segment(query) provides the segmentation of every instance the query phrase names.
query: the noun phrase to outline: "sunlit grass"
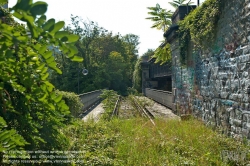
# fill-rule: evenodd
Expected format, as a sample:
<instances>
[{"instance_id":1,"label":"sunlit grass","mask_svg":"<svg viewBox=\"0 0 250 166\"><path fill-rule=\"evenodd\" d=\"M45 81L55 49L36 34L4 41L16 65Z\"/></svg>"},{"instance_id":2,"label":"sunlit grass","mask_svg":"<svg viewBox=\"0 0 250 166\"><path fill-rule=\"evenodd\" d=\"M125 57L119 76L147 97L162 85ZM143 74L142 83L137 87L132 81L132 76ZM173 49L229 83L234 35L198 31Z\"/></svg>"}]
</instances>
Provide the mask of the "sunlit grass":
<instances>
[{"instance_id":1,"label":"sunlit grass","mask_svg":"<svg viewBox=\"0 0 250 166\"><path fill-rule=\"evenodd\" d=\"M233 140L220 135L204 126L201 122L193 119L189 121L168 120L158 119L155 121L156 125L155 126L149 121L138 118L136 119L127 120L122 122L118 120L114 121L115 125L119 126L121 137L116 147L119 159L124 159L125 165L228 165L222 161L221 154L222 150L227 150L237 152L239 147L244 151L245 151L242 144Z\"/></svg>"},{"instance_id":2,"label":"sunlit grass","mask_svg":"<svg viewBox=\"0 0 250 166\"><path fill-rule=\"evenodd\" d=\"M103 121L96 123L92 121L86 122L78 122L74 130L69 128L65 134L74 141L71 148L78 150L85 149L89 154L88 158L92 162L101 165L153 165L157 166L164 165L199 165L203 166L212 165L236 165L236 161L228 163L222 161L221 152L225 150L231 151L236 153L240 151L245 152L247 151L247 147L242 144L224 136L218 134L205 126L199 121L192 119L188 121L169 120L159 119L155 120L155 126L149 121L143 118L138 117L136 118L126 120L114 119L109 122ZM69 130L74 132L70 134ZM243 162L239 162L239 164L243 164Z\"/></svg>"}]
</instances>

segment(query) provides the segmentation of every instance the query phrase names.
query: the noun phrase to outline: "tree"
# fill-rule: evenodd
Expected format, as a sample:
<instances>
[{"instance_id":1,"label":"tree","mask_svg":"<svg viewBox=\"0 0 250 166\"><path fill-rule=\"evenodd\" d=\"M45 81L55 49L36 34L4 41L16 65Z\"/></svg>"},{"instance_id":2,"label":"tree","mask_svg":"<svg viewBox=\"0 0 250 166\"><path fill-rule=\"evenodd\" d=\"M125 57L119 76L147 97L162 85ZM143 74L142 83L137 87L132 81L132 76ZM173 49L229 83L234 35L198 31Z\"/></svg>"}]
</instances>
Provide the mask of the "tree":
<instances>
[{"instance_id":1,"label":"tree","mask_svg":"<svg viewBox=\"0 0 250 166\"><path fill-rule=\"evenodd\" d=\"M142 84L141 79L142 76L141 63L142 62L148 61L154 54L154 50L150 49L148 49L147 52L146 52L140 57L138 59L135 65L135 68L133 72L133 85L132 87L138 91L136 92L141 92L142 89L141 84Z\"/></svg>"},{"instance_id":2,"label":"tree","mask_svg":"<svg viewBox=\"0 0 250 166\"><path fill-rule=\"evenodd\" d=\"M188 5L193 4L193 2L189 2L185 4L185 2L188 0L174 0L173 2L169 2L170 5L176 9L180 6L183 5Z\"/></svg>"},{"instance_id":3,"label":"tree","mask_svg":"<svg viewBox=\"0 0 250 166\"><path fill-rule=\"evenodd\" d=\"M74 17L72 15L72 27L68 27L64 29L71 33L80 35L80 39L76 42L76 46L78 50L78 55L84 58L85 63L77 64L68 60L63 58L60 53L55 54L57 63L62 67L63 75L58 75L52 72L50 79L53 84L60 90L67 91L78 92L78 79L79 81L79 93L89 92L98 89L102 89L107 88L112 89L118 91L123 94L126 94L126 88L132 86L132 74L134 70L134 65L137 59L138 54L139 36L132 34L128 34L123 36L119 33L114 35L112 32L110 32L103 28L98 26L98 24L92 21L82 21L78 16ZM81 71L83 67L87 68L89 72L88 76L83 76L80 71Z\"/></svg>"},{"instance_id":4,"label":"tree","mask_svg":"<svg viewBox=\"0 0 250 166\"><path fill-rule=\"evenodd\" d=\"M156 7L147 7L150 11L151 9L151 11L147 13L153 17L149 17L145 18L148 19L154 22L153 26L150 28L156 28L160 30L160 29L164 31L165 32L172 23L171 18L172 14L173 14L170 10L166 11L166 9L162 9L158 3L157 2Z\"/></svg>"},{"instance_id":5,"label":"tree","mask_svg":"<svg viewBox=\"0 0 250 166\"><path fill-rule=\"evenodd\" d=\"M78 52L74 44L79 38L79 36L60 30L64 25L63 21L56 22L52 19L47 20L45 14L48 5L44 2L39 1L34 3L30 0L18 0L15 6L10 9L16 19L22 20L26 23L26 27L14 21L13 17L9 12L5 13L6 21L0 21L0 103L0 153L2 154L7 150L16 150L25 147L25 150L42 150L63 149L67 147L67 140L64 135L60 132L60 128L64 126L70 113L68 107L62 97L56 93L54 85L49 82L48 77L50 74L48 70L50 69L54 71L58 74L62 73L56 62L52 52L49 48L51 45L57 47L69 60L80 62L84 59L74 55ZM0 2L8 2L5 0L0 0Z\"/></svg>"}]
</instances>

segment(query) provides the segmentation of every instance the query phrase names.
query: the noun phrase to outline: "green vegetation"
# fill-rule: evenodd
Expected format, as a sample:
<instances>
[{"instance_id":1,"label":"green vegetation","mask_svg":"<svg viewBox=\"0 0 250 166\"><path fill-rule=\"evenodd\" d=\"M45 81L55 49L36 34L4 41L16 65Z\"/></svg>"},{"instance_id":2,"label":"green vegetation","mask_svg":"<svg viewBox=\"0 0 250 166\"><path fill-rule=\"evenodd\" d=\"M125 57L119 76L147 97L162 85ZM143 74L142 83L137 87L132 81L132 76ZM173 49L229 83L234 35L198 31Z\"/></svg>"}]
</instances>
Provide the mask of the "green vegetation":
<instances>
[{"instance_id":1,"label":"green vegetation","mask_svg":"<svg viewBox=\"0 0 250 166\"><path fill-rule=\"evenodd\" d=\"M145 19L149 19L154 22L153 26L150 28L153 28L162 29L164 33L172 24L172 20L171 20L173 13L171 10L168 10L161 8L159 4L157 2L156 7L148 7L149 11L150 10L152 11L147 13L152 16ZM161 46L160 46L154 51L154 55L151 57L156 59L155 63L157 63L161 62L161 65L167 62L170 62L171 60L171 53L170 44L165 41L164 41ZM185 2L188 0L174 0L173 2L169 2L170 5L176 9L180 6L183 5L189 5L193 3L194 2L189 2L185 4ZM186 50L185 49L183 45L181 48L182 55L184 55ZM186 36L180 39L180 40L183 44L182 40L184 39L186 43ZM185 61L183 57L181 60L181 61Z\"/></svg>"},{"instance_id":2,"label":"green vegetation","mask_svg":"<svg viewBox=\"0 0 250 166\"><path fill-rule=\"evenodd\" d=\"M133 34L129 34L122 36L119 34L114 35L112 32L109 32L92 21L88 22L84 22L77 16L72 16L71 18L73 26L64 28L72 33L79 35L80 39L75 43L78 51L78 55L84 59L83 63L77 64L66 59L64 57L60 51L55 52L55 58L64 74L58 75L53 72L50 76L51 81L59 90L75 92L77 94L105 88L111 89L117 91L121 94L126 95L127 88L132 86L132 77L138 54L139 37ZM84 67L89 71L89 74L85 76L81 73ZM78 81L79 83L79 92L78 91Z\"/></svg>"},{"instance_id":3,"label":"green vegetation","mask_svg":"<svg viewBox=\"0 0 250 166\"><path fill-rule=\"evenodd\" d=\"M72 115L76 118L78 118L82 110L83 105L82 102L81 103L79 96L72 92L67 92L56 90L56 94L60 95L65 102L67 106L68 106L71 113L71 115Z\"/></svg>"},{"instance_id":4,"label":"green vegetation","mask_svg":"<svg viewBox=\"0 0 250 166\"><path fill-rule=\"evenodd\" d=\"M127 88L132 93L134 89L129 88L132 84L132 75L137 58L137 49L139 37L133 34L121 35L114 35L93 22L82 22L80 18L71 16L73 27L65 27L62 21L57 22L53 19L48 20L44 14L47 9L47 4L39 1L34 3L30 0L18 0L16 5L11 10L13 17L8 10L2 10L0 18L0 113L0 165L10 165L2 162L6 153L11 150L71 151L83 152L78 154L81 159L81 165L229 165L244 164L245 161L230 161L222 163L221 152L226 150L237 153L240 151L248 153L247 159L249 160L249 146L218 134L207 128L198 120L180 121L157 119L155 127L145 119L138 117L124 120L118 119L109 119L110 115L113 110L118 94L115 90L122 94L126 94ZM79 92L85 92L97 89L108 88L112 90L104 90L101 96L106 110L101 120L97 123L93 121L84 122L76 118L79 114L82 106L78 97L75 93L59 91L60 90L78 92L77 83L79 82ZM209 36L211 28L195 37L193 33L195 24L184 20L179 26L183 26L183 33L190 32L191 39L203 40ZM197 11L192 13L191 20L197 20L195 13L199 15L205 14L204 19L217 20L217 10L215 0L208 0L213 4L211 8L205 3L205 7L209 9L210 13ZM140 90L140 76L139 59L134 76L134 88ZM170 45L165 45L162 50L155 50L160 54L168 54ZM82 68L87 68L90 72L84 79L80 72ZM20 20L25 21L25 26L14 21L13 16ZM208 28L201 22L196 27L201 28ZM170 57L161 57L161 61L171 59ZM149 50L144 56L151 55L153 50ZM140 101L142 105L151 104L144 101ZM30 165L44 165L44 163L36 163ZM0 4L4 3L8 0L0 0ZM76 165L76 163L64 164L67 165ZM83 29L79 24L83 23ZM71 61L81 62L77 64Z\"/></svg>"},{"instance_id":5,"label":"green vegetation","mask_svg":"<svg viewBox=\"0 0 250 166\"><path fill-rule=\"evenodd\" d=\"M142 77L141 79L142 72L141 67L142 57L140 57L137 61L135 65L135 69L133 73L133 88L139 92L141 92L141 91L142 87L141 89L142 79L141 81Z\"/></svg>"},{"instance_id":6,"label":"green vegetation","mask_svg":"<svg viewBox=\"0 0 250 166\"><path fill-rule=\"evenodd\" d=\"M170 5L176 9L180 6L183 5L189 5L194 3L192 2L190 2L189 0L189 2L185 4L185 2L188 0L173 0L173 2L168 2Z\"/></svg>"},{"instance_id":7,"label":"green vegetation","mask_svg":"<svg viewBox=\"0 0 250 166\"><path fill-rule=\"evenodd\" d=\"M179 37L181 56L181 64L185 66L186 59L188 50L188 44L191 40L194 44L195 49L205 49L209 48L215 39L217 23L219 19L219 15L221 10L222 10L223 5L222 0L206 0L202 5L198 7L188 14L183 20L178 23L179 25Z\"/></svg>"},{"instance_id":8,"label":"green vegetation","mask_svg":"<svg viewBox=\"0 0 250 166\"><path fill-rule=\"evenodd\" d=\"M209 129L200 122L196 120L184 121L157 119L155 120L156 126L154 126L147 120L136 117L138 118L124 120L114 119L110 121L101 121L97 123L90 121L86 123L79 121L73 125L67 127L64 131L65 135L70 138L71 142L70 149L74 150L85 151L84 156L84 162L94 165L155 165L226 165L243 165L247 161L233 161L223 162L221 156L222 152L227 150L236 153L245 152L249 154L249 148L241 143L237 142L232 139L224 137Z\"/></svg>"},{"instance_id":9,"label":"green vegetation","mask_svg":"<svg viewBox=\"0 0 250 166\"><path fill-rule=\"evenodd\" d=\"M110 120L111 116L115 106L116 102L118 98L118 96L117 92L116 92L112 90L103 90L101 95L99 95L101 96L99 97L103 99L102 104L103 102L103 107L105 111L105 112L102 116L101 118L104 120Z\"/></svg>"},{"instance_id":10,"label":"green vegetation","mask_svg":"<svg viewBox=\"0 0 250 166\"><path fill-rule=\"evenodd\" d=\"M186 16L183 20L178 22L179 28L179 32L178 30L179 37L181 56L180 60L182 65L185 65L188 48L188 44L191 40L195 45L195 49L204 48L209 48L211 42L213 42L215 38L215 34L220 12L223 6L223 0L206 0L202 5L198 7ZM156 58L156 63L161 62L161 65L171 59L170 47L164 44L166 47L158 47L155 51L154 58ZM178 6L185 5L186 0L177 0L168 3L176 9ZM167 11L165 14L166 15L162 14L162 18L158 16L163 24L165 19L170 19L172 15L170 16L166 16ZM169 27L172 23L171 21L164 27ZM163 10L161 11L165 11L167 10Z\"/></svg>"},{"instance_id":11,"label":"green vegetation","mask_svg":"<svg viewBox=\"0 0 250 166\"><path fill-rule=\"evenodd\" d=\"M150 49L148 49L148 51L141 56L137 61L135 65L135 68L133 74L133 84L132 88L138 92L141 93L142 87L141 88L142 84L141 76L142 78L141 62L149 60L154 54L154 50ZM136 93L131 93L133 94L137 93L135 92Z\"/></svg>"},{"instance_id":12,"label":"green vegetation","mask_svg":"<svg viewBox=\"0 0 250 166\"><path fill-rule=\"evenodd\" d=\"M59 150L67 148L68 142L65 136L60 132L60 128L64 127L68 121L68 117L70 113L68 107L60 94L56 93L55 88L48 80L49 70L53 71L58 74L62 73L56 62L52 51L47 48L50 46L54 46L61 50L65 58L74 61L80 62L84 59L74 55L78 52L75 46L75 42L78 41L79 37L66 31L59 31L64 25L63 21L56 22L52 19L47 20L45 14L48 5L44 2L37 2L33 3L32 0L18 0L16 5L9 10L2 10L4 13L0 20L0 87L0 154L1 152L0 160L2 160L2 156L6 151L23 149L28 150L46 150L57 149ZM25 26L14 21L13 16L18 19L26 23ZM0 4L8 2L5 0L0 0ZM14 12L12 16L9 12Z\"/></svg>"},{"instance_id":13,"label":"green vegetation","mask_svg":"<svg viewBox=\"0 0 250 166\"><path fill-rule=\"evenodd\" d=\"M79 120L73 124L68 126L62 130L65 135L70 141L70 145L67 151L82 151L83 153L78 154L81 159L82 163L79 165L88 165L95 166L100 165L104 166L111 165L115 165L119 166L121 162L116 158L117 154L115 150L115 145L118 141L119 135L112 126L113 124L106 121L99 122L97 123L93 121L84 122Z\"/></svg>"},{"instance_id":14,"label":"green vegetation","mask_svg":"<svg viewBox=\"0 0 250 166\"><path fill-rule=\"evenodd\" d=\"M171 62L172 59L171 52L170 44L168 43L164 43L164 46L161 47L161 46L156 49L153 56L152 57L152 58L156 58L155 63L157 63L162 62L160 63L161 65L167 62Z\"/></svg>"},{"instance_id":15,"label":"green vegetation","mask_svg":"<svg viewBox=\"0 0 250 166\"><path fill-rule=\"evenodd\" d=\"M222 0L206 0L203 4L195 9L184 18L184 20L183 20L178 23L179 25L179 33L181 56L181 60L182 64L185 64L185 58L187 55L188 48L188 44L190 40L195 44L195 48L198 49L202 48L203 49L207 49L215 39L215 35L216 31L217 23L219 19L219 15L223 5Z\"/></svg>"},{"instance_id":16,"label":"green vegetation","mask_svg":"<svg viewBox=\"0 0 250 166\"><path fill-rule=\"evenodd\" d=\"M155 28L159 30L163 30L163 32L165 32L171 24L172 23L171 18L172 14L173 14L170 10L166 11L166 9L161 8L159 4L157 2L156 7L147 7L150 11L151 9L151 11L147 13L153 17L149 17L145 18L148 19L154 22L153 26L150 28Z\"/></svg>"}]
</instances>

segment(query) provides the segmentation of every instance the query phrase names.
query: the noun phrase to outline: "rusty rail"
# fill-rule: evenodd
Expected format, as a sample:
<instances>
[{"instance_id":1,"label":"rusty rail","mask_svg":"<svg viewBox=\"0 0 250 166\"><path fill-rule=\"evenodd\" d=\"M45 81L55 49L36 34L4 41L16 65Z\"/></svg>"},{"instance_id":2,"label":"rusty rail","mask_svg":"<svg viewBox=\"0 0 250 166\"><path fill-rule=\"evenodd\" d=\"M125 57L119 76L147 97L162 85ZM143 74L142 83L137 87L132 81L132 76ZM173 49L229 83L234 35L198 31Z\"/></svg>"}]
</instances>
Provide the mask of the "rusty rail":
<instances>
[{"instance_id":1,"label":"rusty rail","mask_svg":"<svg viewBox=\"0 0 250 166\"><path fill-rule=\"evenodd\" d=\"M118 108L120 100L120 96L118 96L118 98L116 102L115 106L112 113L111 118L113 118L113 116L118 116Z\"/></svg>"},{"instance_id":2,"label":"rusty rail","mask_svg":"<svg viewBox=\"0 0 250 166\"><path fill-rule=\"evenodd\" d=\"M137 109L137 110L141 112L142 116L144 116L150 120L153 125L155 125L154 121L153 120L154 117L152 113L147 109L137 102L137 98L136 100L135 97L132 97L132 100L134 104Z\"/></svg>"}]
</instances>

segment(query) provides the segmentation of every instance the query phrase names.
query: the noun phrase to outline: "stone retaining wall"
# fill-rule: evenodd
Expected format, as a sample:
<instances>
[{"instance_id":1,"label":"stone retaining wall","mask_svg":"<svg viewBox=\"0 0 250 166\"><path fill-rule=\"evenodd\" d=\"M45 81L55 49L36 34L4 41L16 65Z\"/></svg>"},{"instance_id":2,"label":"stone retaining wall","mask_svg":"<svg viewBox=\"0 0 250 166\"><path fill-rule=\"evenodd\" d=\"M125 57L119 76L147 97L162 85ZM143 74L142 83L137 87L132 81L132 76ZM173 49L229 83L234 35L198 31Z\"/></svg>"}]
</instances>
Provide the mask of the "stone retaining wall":
<instances>
[{"instance_id":1,"label":"stone retaining wall","mask_svg":"<svg viewBox=\"0 0 250 166\"><path fill-rule=\"evenodd\" d=\"M225 0L225 5L224 9L221 13L217 28L217 35L216 42L211 43L211 48L207 50L194 51L190 51L189 55L187 58L187 66L183 68L180 62L180 54L178 49L175 48L178 46L178 40L171 43L173 72L172 77L173 82L172 83L173 91L176 91L174 98L176 109L176 114L187 114L191 113L211 125L220 127L224 133L234 137L244 137L250 139L250 55L250 0Z\"/></svg>"}]
</instances>

